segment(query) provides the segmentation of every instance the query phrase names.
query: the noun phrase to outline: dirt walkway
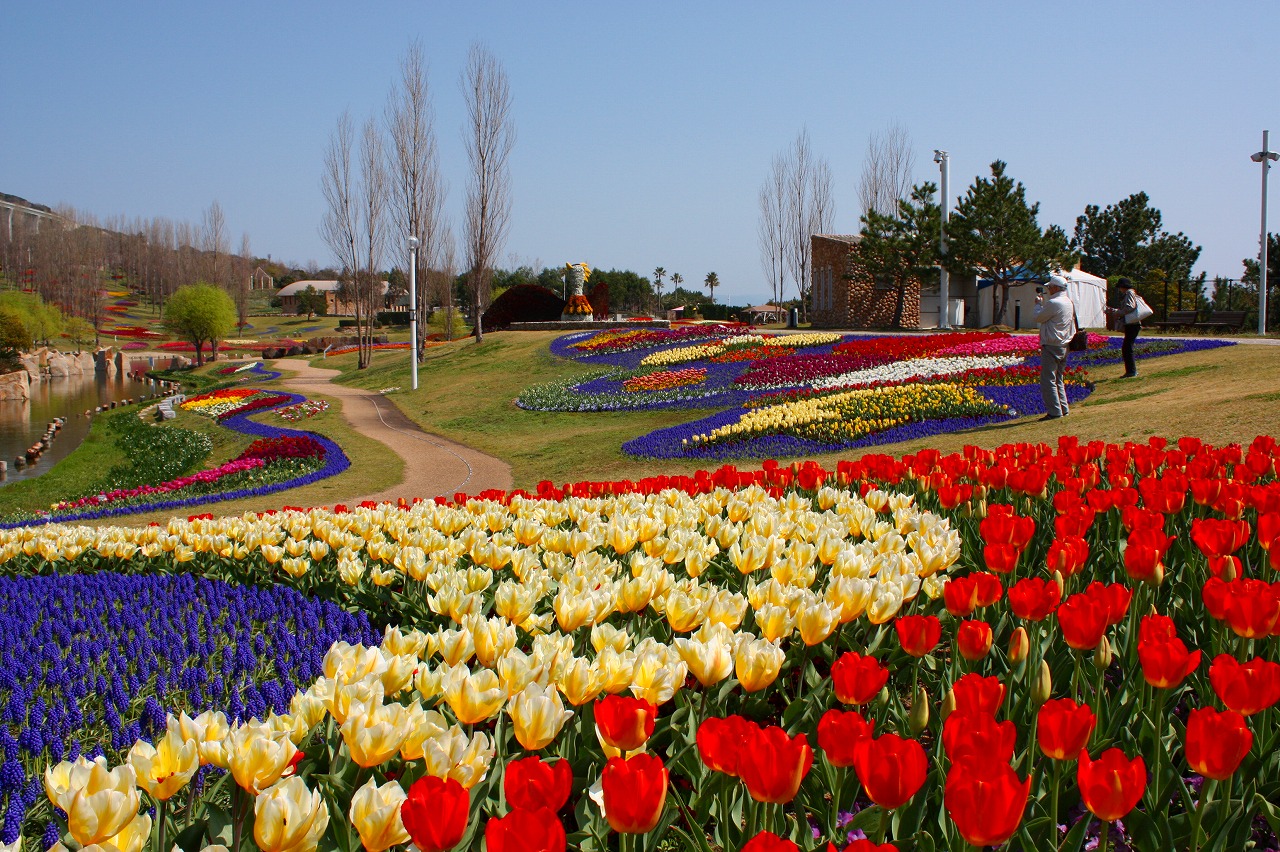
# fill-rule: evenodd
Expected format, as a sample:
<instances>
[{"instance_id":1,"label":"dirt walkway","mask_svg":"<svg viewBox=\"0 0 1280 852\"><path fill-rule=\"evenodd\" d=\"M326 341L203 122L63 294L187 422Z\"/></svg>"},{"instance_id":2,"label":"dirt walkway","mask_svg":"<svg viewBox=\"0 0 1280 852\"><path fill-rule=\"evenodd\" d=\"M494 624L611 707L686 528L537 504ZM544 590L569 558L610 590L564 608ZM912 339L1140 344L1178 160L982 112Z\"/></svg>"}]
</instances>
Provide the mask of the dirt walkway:
<instances>
[{"instance_id":1,"label":"dirt walkway","mask_svg":"<svg viewBox=\"0 0 1280 852\"><path fill-rule=\"evenodd\" d=\"M314 367L304 360L275 360L272 367L284 373L280 383L288 390L303 394L323 394L340 400L343 416L355 431L389 446L404 462L404 478L396 486L373 494L355 494L334 499L352 506L362 501L389 502L399 498L451 496L458 492L473 494L489 489L511 489L513 485L511 469L506 463L441 437L426 433L383 396L377 393L333 383L340 371Z\"/></svg>"}]
</instances>

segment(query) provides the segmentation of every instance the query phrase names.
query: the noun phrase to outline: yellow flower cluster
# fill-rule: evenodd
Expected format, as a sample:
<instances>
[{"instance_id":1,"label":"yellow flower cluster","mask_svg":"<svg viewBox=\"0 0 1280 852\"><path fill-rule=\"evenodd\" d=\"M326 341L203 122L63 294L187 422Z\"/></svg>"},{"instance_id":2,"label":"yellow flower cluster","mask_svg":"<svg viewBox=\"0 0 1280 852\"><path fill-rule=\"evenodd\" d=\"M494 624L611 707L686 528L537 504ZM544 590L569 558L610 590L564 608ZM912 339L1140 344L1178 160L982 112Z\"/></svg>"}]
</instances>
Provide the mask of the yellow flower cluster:
<instances>
[{"instance_id":1,"label":"yellow flower cluster","mask_svg":"<svg viewBox=\"0 0 1280 852\"><path fill-rule=\"evenodd\" d=\"M842 339L843 335L833 332L801 332L803 333L770 335L763 340L766 345L793 347L797 348L832 344Z\"/></svg>"},{"instance_id":2,"label":"yellow flower cluster","mask_svg":"<svg viewBox=\"0 0 1280 852\"><path fill-rule=\"evenodd\" d=\"M953 384L911 384L857 390L748 409L739 420L685 440L695 444L745 439L764 434L788 434L820 442L841 443L913 421L954 416L972 416L995 412L995 406L974 388Z\"/></svg>"},{"instance_id":3,"label":"yellow flower cluster","mask_svg":"<svg viewBox=\"0 0 1280 852\"><path fill-rule=\"evenodd\" d=\"M645 356L640 362L640 366L662 366L709 358L724 351L725 347L722 343L708 343L704 344L697 344L663 351L655 352Z\"/></svg>"}]
</instances>

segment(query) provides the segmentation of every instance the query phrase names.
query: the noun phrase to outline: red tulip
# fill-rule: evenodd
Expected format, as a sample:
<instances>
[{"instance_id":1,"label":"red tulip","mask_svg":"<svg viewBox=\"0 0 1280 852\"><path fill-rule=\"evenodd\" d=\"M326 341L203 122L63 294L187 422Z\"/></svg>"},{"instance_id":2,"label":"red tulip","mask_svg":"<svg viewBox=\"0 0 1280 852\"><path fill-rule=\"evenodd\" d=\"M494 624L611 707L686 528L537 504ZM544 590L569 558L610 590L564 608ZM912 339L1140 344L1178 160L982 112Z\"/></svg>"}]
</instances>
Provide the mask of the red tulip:
<instances>
[{"instance_id":1,"label":"red tulip","mask_svg":"<svg viewBox=\"0 0 1280 852\"><path fill-rule=\"evenodd\" d=\"M1003 594L1004 588L1000 579L993 574L982 572L977 572L969 576L973 578L976 590L977 606L981 608L989 606L1000 600Z\"/></svg>"},{"instance_id":2,"label":"red tulip","mask_svg":"<svg viewBox=\"0 0 1280 852\"><path fill-rule=\"evenodd\" d=\"M1191 527L1191 539L1206 557L1231 555L1249 541L1251 528L1247 521L1239 520L1213 519L1193 519Z\"/></svg>"},{"instance_id":3,"label":"red tulip","mask_svg":"<svg viewBox=\"0 0 1280 852\"><path fill-rule=\"evenodd\" d=\"M1242 564L1238 556L1212 556L1207 558L1207 566L1211 575L1229 581L1243 576Z\"/></svg>"},{"instance_id":4,"label":"red tulip","mask_svg":"<svg viewBox=\"0 0 1280 852\"><path fill-rule=\"evenodd\" d=\"M634 697L619 695L609 695L597 702L594 709L596 726L600 732L601 739L608 745L621 751L635 751L645 743L654 731L657 708L651 703Z\"/></svg>"},{"instance_id":5,"label":"red tulip","mask_svg":"<svg viewBox=\"0 0 1280 852\"><path fill-rule=\"evenodd\" d=\"M1123 561L1126 573L1136 581L1147 581L1154 578L1158 570L1163 570L1163 558L1173 538L1166 535L1161 531L1154 529L1138 529L1131 533L1126 544Z\"/></svg>"},{"instance_id":6,"label":"red tulip","mask_svg":"<svg viewBox=\"0 0 1280 852\"><path fill-rule=\"evenodd\" d=\"M1263 638L1271 634L1280 624L1280 594L1275 587L1265 581L1252 579L1238 579L1226 585L1230 588L1225 603L1225 619L1235 633L1244 638Z\"/></svg>"},{"instance_id":7,"label":"red tulip","mask_svg":"<svg viewBox=\"0 0 1280 852\"><path fill-rule=\"evenodd\" d=\"M1170 617L1159 614L1149 614L1141 618L1139 625L1139 645L1146 643L1170 641L1177 638L1176 625Z\"/></svg>"},{"instance_id":8,"label":"red tulip","mask_svg":"<svg viewBox=\"0 0 1280 852\"><path fill-rule=\"evenodd\" d=\"M1005 574L1013 572L1016 568L1020 557L1023 551L1014 545L1005 543L985 544L983 550L984 563L988 570L998 573Z\"/></svg>"},{"instance_id":9,"label":"red tulip","mask_svg":"<svg viewBox=\"0 0 1280 852\"><path fill-rule=\"evenodd\" d=\"M889 677L889 669L873 657L861 655L855 652L846 652L831 666L831 676L836 697L843 704L860 705L872 700L885 685Z\"/></svg>"},{"instance_id":10,"label":"red tulip","mask_svg":"<svg viewBox=\"0 0 1280 852\"><path fill-rule=\"evenodd\" d=\"M1169 641L1138 643L1138 655L1143 671L1144 677L1148 684L1160 689L1175 688L1199 665L1201 654L1199 650L1189 653L1185 643L1176 638Z\"/></svg>"},{"instance_id":11,"label":"red tulip","mask_svg":"<svg viewBox=\"0 0 1280 852\"><path fill-rule=\"evenodd\" d=\"M909 615L896 618L894 624L901 646L910 655L918 658L929 654L941 639L941 624L936 616L928 615Z\"/></svg>"},{"instance_id":12,"label":"red tulip","mask_svg":"<svg viewBox=\"0 0 1280 852\"><path fill-rule=\"evenodd\" d=\"M1186 729L1185 755L1189 766L1204 777L1220 781L1231 778L1252 746L1253 735L1246 725L1244 716L1234 710L1218 711L1207 706L1190 711Z\"/></svg>"},{"instance_id":13,"label":"red tulip","mask_svg":"<svg viewBox=\"0 0 1280 852\"><path fill-rule=\"evenodd\" d=\"M852 841L844 848L843 852L898 852L897 847L891 843L877 844L872 840L864 838L860 838ZM837 852L833 844L829 843L826 852Z\"/></svg>"},{"instance_id":14,"label":"red tulip","mask_svg":"<svg viewBox=\"0 0 1280 852\"><path fill-rule=\"evenodd\" d=\"M1020 551L1026 547L1035 533L1035 522L1033 518L1015 515L1011 506L1000 504L993 504L988 509L988 515L979 523L979 529L982 539L989 544L1009 544L1014 546Z\"/></svg>"},{"instance_id":15,"label":"red tulip","mask_svg":"<svg viewBox=\"0 0 1280 852\"><path fill-rule=\"evenodd\" d=\"M1221 654L1212 661L1209 671L1210 683L1223 704L1244 716L1253 715L1266 709L1280 701L1280 664L1256 657L1242 664L1229 654Z\"/></svg>"},{"instance_id":16,"label":"red tulip","mask_svg":"<svg viewBox=\"0 0 1280 852\"><path fill-rule=\"evenodd\" d=\"M469 822L470 797L467 789L454 779L442 779L430 775L420 778L411 785L401 806L402 822L414 845L424 852L444 852L458 845L465 833Z\"/></svg>"},{"instance_id":17,"label":"red tulip","mask_svg":"<svg viewBox=\"0 0 1280 852\"><path fill-rule=\"evenodd\" d=\"M970 673L961 677L953 684L952 693L955 700L956 712L963 714L988 713L993 715L997 714L1004 700L1006 689L1004 684L995 676L984 677L976 673Z\"/></svg>"},{"instance_id":18,"label":"red tulip","mask_svg":"<svg viewBox=\"0 0 1280 852\"><path fill-rule=\"evenodd\" d=\"M962 836L969 844L979 847L1002 844L1010 838L1017 829L1025 811L1030 788L1030 778L1019 780L1015 771L1006 764L989 763L977 770L972 766L955 767L948 776L945 784L944 802L947 812Z\"/></svg>"},{"instance_id":19,"label":"red tulip","mask_svg":"<svg viewBox=\"0 0 1280 852\"><path fill-rule=\"evenodd\" d=\"M1256 536L1258 541L1265 549L1269 550L1277 540L1280 540L1280 511L1270 511L1263 514L1261 510L1258 518Z\"/></svg>"},{"instance_id":20,"label":"red tulip","mask_svg":"<svg viewBox=\"0 0 1280 852\"><path fill-rule=\"evenodd\" d=\"M759 730L759 726L741 716L732 715L726 718L709 717L699 726L696 736L697 745L700 757L708 768L735 777L739 775L739 763L747 738L754 732Z\"/></svg>"},{"instance_id":21,"label":"red tulip","mask_svg":"<svg viewBox=\"0 0 1280 852\"><path fill-rule=\"evenodd\" d=\"M562 823L550 808L529 809L515 808L503 817L490 818L485 828L485 841L487 852L564 852L566 848L566 836Z\"/></svg>"},{"instance_id":22,"label":"red tulip","mask_svg":"<svg viewBox=\"0 0 1280 852\"><path fill-rule=\"evenodd\" d=\"M1231 593L1230 587L1226 581L1216 577L1210 577L1204 584L1202 588L1202 597L1206 610L1213 619L1220 620L1225 620L1226 614L1227 601Z\"/></svg>"},{"instance_id":23,"label":"red tulip","mask_svg":"<svg viewBox=\"0 0 1280 852\"><path fill-rule=\"evenodd\" d=\"M1064 640L1070 647L1079 650L1092 650L1100 643L1107 626L1107 610L1106 605L1085 594L1076 594L1067 598L1057 610L1058 624Z\"/></svg>"},{"instance_id":24,"label":"red tulip","mask_svg":"<svg viewBox=\"0 0 1280 852\"><path fill-rule=\"evenodd\" d=\"M866 737L856 745L854 756L854 768L867 796L875 803L886 809L897 808L909 800L923 786L928 770L927 760L923 749L917 740L904 738L889 733L877 738Z\"/></svg>"},{"instance_id":25,"label":"red tulip","mask_svg":"<svg viewBox=\"0 0 1280 852\"><path fill-rule=\"evenodd\" d=\"M1130 760L1119 748L1111 748L1101 754L1098 760L1091 760L1086 749L1081 751L1078 758L1077 779L1081 797L1087 808L1100 819L1109 822L1123 817L1131 811L1141 797L1146 787L1146 767L1142 757L1138 756Z\"/></svg>"},{"instance_id":26,"label":"red tulip","mask_svg":"<svg viewBox=\"0 0 1280 852\"><path fill-rule=\"evenodd\" d=\"M1061 590L1053 579L1026 578L1017 583L1008 590L1009 604L1014 615L1024 620L1040 622L1057 608L1061 598Z\"/></svg>"},{"instance_id":27,"label":"red tulip","mask_svg":"<svg viewBox=\"0 0 1280 852\"><path fill-rule=\"evenodd\" d=\"M1122 583L1116 583L1108 585L1094 580L1085 590L1084 594L1104 605L1107 613L1107 625L1112 626L1117 624L1125 618L1132 596L1132 591Z\"/></svg>"},{"instance_id":28,"label":"red tulip","mask_svg":"<svg viewBox=\"0 0 1280 852\"><path fill-rule=\"evenodd\" d=\"M977 587L974 579L972 575L964 577L949 578L943 588L944 603L948 611L953 615L960 617L966 617L972 614L977 607Z\"/></svg>"},{"instance_id":29,"label":"red tulip","mask_svg":"<svg viewBox=\"0 0 1280 852\"><path fill-rule=\"evenodd\" d=\"M641 834L651 831L660 819L666 799L669 774L661 759L653 755L641 753L626 759L610 758L603 771L601 779L605 817L611 828L618 833Z\"/></svg>"},{"instance_id":30,"label":"red tulip","mask_svg":"<svg viewBox=\"0 0 1280 852\"><path fill-rule=\"evenodd\" d=\"M507 762L503 783L506 799L513 808L531 810L548 807L552 812L558 812L567 802L571 791L573 778L572 769L568 761L562 759L549 764L536 755Z\"/></svg>"},{"instance_id":31,"label":"red tulip","mask_svg":"<svg viewBox=\"0 0 1280 852\"><path fill-rule=\"evenodd\" d=\"M781 837L769 831L761 831L743 845L741 852L799 852L799 847L793 841Z\"/></svg>"},{"instance_id":32,"label":"red tulip","mask_svg":"<svg viewBox=\"0 0 1280 852\"><path fill-rule=\"evenodd\" d=\"M990 650L993 639L991 626L986 621L972 620L963 620L957 630L956 643L961 654L966 660L975 661L984 658Z\"/></svg>"},{"instance_id":33,"label":"red tulip","mask_svg":"<svg viewBox=\"0 0 1280 852\"><path fill-rule=\"evenodd\" d=\"M1087 704L1080 705L1070 698L1047 700L1038 712L1037 725L1037 738L1041 751L1048 757L1058 760L1075 759L1086 746L1096 723L1096 719L1092 710Z\"/></svg>"},{"instance_id":34,"label":"red tulip","mask_svg":"<svg viewBox=\"0 0 1280 852\"><path fill-rule=\"evenodd\" d=\"M944 720L942 739L945 753L952 764L994 762L1008 764L1012 759L1016 742L1017 728L1012 721L997 722L993 714L984 712L976 713L962 713L958 711L952 713Z\"/></svg>"},{"instance_id":35,"label":"red tulip","mask_svg":"<svg viewBox=\"0 0 1280 852\"><path fill-rule=\"evenodd\" d=\"M797 794L800 784L812 765L813 753L803 733L790 738L781 727L771 726L752 734L747 739L743 756L737 767L751 797L759 802L783 804L791 801Z\"/></svg>"},{"instance_id":36,"label":"red tulip","mask_svg":"<svg viewBox=\"0 0 1280 852\"><path fill-rule=\"evenodd\" d=\"M1089 547L1087 541L1079 535L1065 535L1051 542L1046 560L1046 567L1049 572L1058 571L1064 578L1073 576L1082 570L1089 556Z\"/></svg>"},{"instance_id":37,"label":"red tulip","mask_svg":"<svg viewBox=\"0 0 1280 852\"><path fill-rule=\"evenodd\" d=\"M873 726L856 711L842 711L833 709L827 711L819 721L817 732L819 746L826 755L828 762L835 766L845 767L853 765L853 752L858 741L873 734Z\"/></svg>"}]
</instances>

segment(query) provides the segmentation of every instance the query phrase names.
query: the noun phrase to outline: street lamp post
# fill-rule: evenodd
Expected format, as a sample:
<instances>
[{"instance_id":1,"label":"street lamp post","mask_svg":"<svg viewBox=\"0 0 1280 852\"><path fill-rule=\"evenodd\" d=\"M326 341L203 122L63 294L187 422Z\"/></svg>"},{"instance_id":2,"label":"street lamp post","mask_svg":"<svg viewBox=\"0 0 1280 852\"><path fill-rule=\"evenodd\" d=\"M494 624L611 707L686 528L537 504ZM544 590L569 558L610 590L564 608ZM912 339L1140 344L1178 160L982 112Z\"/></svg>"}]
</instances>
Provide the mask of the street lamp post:
<instances>
[{"instance_id":1,"label":"street lamp post","mask_svg":"<svg viewBox=\"0 0 1280 852\"><path fill-rule=\"evenodd\" d=\"M946 227L949 216L949 155L947 151L935 150L934 161L940 165L940 187L941 217L939 250L944 264L947 248ZM945 330L950 328L949 319L949 273L944 265L940 264L939 313L938 327Z\"/></svg>"},{"instance_id":2,"label":"street lamp post","mask_svg":"<svg viewBox=\"0 0 1280 852\"><path fill-rule=\"evenodd\" d=\"M1264 130L1262 150L1252 155L1250 159L1262 165L1261 202L1261 229L1259 259L1259 325L1258 332L1261 336L1266 334L1267 320L1267 275L1268 253L1267 210L1267 197L1268 175L1271 162L1280 159L1280 153L1269 151L1269 131Z\"/></svg>"},{"instance_id":3,"label":"street lamp post","mask_svg":"<svg viewBox=\"0 0 1280 852\"><path fill-rule=\"evenodd\" d=\"M417 368L418 346L417 323L416 276L417 253L420 242L416 236L410 236L408 240L411 261L409 275L410 282L409 289L410 332L411 354L411 388L416 391L418 387L418 372Z\"/></svg>"}]
</instances>

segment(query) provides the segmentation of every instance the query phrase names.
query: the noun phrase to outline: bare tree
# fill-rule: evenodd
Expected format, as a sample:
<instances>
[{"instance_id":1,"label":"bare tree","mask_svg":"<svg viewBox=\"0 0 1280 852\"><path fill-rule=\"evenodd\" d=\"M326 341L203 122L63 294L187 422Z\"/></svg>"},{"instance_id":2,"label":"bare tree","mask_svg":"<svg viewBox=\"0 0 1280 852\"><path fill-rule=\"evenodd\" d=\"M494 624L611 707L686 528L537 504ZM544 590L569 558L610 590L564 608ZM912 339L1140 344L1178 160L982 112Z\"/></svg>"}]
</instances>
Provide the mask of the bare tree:
<instances>
[{"instance_id":1,"label":"bare tree","mask_svg":"<svg viewBox=\"0 0 1280 852\"><path fill-rule=\"evenodd\" d=\"M829 231L834 215L831 170L826 160L812 152L807 131L802 129L785 159L786 189L784 257L800 302L802 314L807 318L807 306L811 283L811 235Z\"/></svg>"},{"instance_id":2,"label":"bare tree","mask_svg":"<svg viewBox=\"0 0 1280 852\"><path fill-rule=\"evenodd\" d=\"M226 260L229 253L229 241L226 231L225 216L219 203L216 199L203 214L200 232L200 250L205 253L204 261L206 265L204 274L209 283L226 288L229 270Z\"/></svg>"},{"instance_id":3,"label":"bare tree","mask_svg":"<svg viewBox=\"0 0 1280 852\"><path fill-rule=\"evenodd\" d=\"M382 301L382 286L379 273L386 247L387 235L387 220L385 207L388 191L388 181L383 137L376 121L370 117L364 126L360 150L359 218L360 258L363 263L361 273L357 277L357 328L360 350L357 368L366 369L371 362L373 349L372 328L375 317ZM361 327L362 312L364 323Z\"/></svg>"},{"instance_id":4,"label":"bare tree","mask_svg":"<svg viewBox=\"0 0 1280 852\"><path fill-rule=\"evenodd\" d=\"M416 236L420 242L417 258L417 306L420 313L428 307L429 271L439 264L442 255L445 225L442 209L446 191L440 168L433 112L422 45L415 40L402 60L399 86L392 91L386 111L386 122L390 140L388 168L394 207L395 235L391 239L398 246L401 228L405 237Z\"/></svg>"},{"instance_id":5,"label":"bare tree","mask_svg":"<svg viewBox=\"0 0 1280 852\"><path fill-rule=\"evenodd\" d=\"M863 216L872 210L884 216L896 216L899 209L899 202L908 198L912 191L915 160L909 133L902 125L894 123L881 133L874 133L869 137L867 151L858 190Z\"/></svg>"},{"instance_id":6,"label":"bare tree","mask_svg":"<svg viewBox=\"0 0 1280 852\"><path fill-rule=\"evenodd\" d=\"M245 232L242 236L240 251L233 264L234 273L233 284L234 299L236 304L239 328L243 329L247 323L254 270L249 233Z\"/></svg>"},{"instance_id":7,"label":"bare tree","mask_svg":"<svg viewBox=\"0 0 1280 852\"><path fill-rule=\"evenodd\" d=\"M774 157L770 173L759 192L760 217L758 227L762 266L771 290L771 303L781 305L786 282L787 265L786 258L787 232L785 215L788 179L787 158L779 153Z\"/></svg>"},{"instance_id":8,"label":"bare tree","mask_svg":"<svg viewBox=\"0 0 1280 852\"><path fill-rule=\"evenodd\" d=\"M472 293L476 339L478 344L483 338L482 313L487 301L493 262L501 250L509 223L511 193L508 160L516 137L511 115L511 100L507 75L497 58L480 44L473 44L461 82L469 120L463 130L470 170L465 209L465 248L469 287Z\"/></svg>"}]
</instances>

